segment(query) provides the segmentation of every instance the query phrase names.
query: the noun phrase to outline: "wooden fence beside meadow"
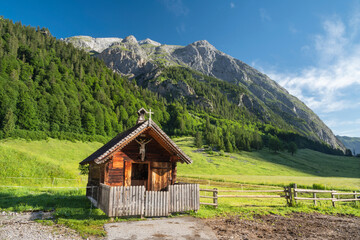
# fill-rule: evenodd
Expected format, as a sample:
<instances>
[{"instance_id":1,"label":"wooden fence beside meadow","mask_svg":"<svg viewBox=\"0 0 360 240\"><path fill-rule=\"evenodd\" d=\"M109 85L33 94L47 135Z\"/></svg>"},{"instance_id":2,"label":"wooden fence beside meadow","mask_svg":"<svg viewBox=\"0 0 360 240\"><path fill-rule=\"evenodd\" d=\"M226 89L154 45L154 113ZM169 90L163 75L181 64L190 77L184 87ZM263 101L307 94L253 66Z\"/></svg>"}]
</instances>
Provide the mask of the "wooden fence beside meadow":
<instances>
[{"instance_id":1,"label":"wooden fence beside meadow","mask_svg":"<svg viewBox=\"0 0 360 240\"><path fill-rule=\"evenodd\" d=\"M207 202L200 202L200 205L208 205L213 206L217 209L219 199L224 198L253 198L251 199L263 198L267 199L272 198L285 198L287 205L291 205L293 201L296 203L299 201L308 200L312 201L315 206L317 205L318 201L332 201L332 205L335 207L337 202L355 202L360 201L360 192L340 192L333 190L302 189L298 188L296 184L292 187L284 187L284 189L254 190L220 190L216 188L210 189L200 189L200 192L212 192L212 196L200 195L200 198L211 199L212 201L211 203ZM240 193L236 195L225 194L219 195L219 192L224 193ZM299 196L299 194L311 194L311 197L307 196ZM353 198L340 198L340 196L349 196L349 194ZM258 193L256 194L242 195L242 193ZM277 194L266 195L266 193L279 193ZM327 193L329 196L322 196ZM320 198L319 195L322 195Z\"/></svg>"},{"instance_id":2,"label":"wooden fence beside meadow","mask_svg":"<svg viewBox=\"0 0 360 240\"><path fill-rule=\"evenodd\" d=\"M314 205L316 206L318 201L332 201L332 205L335 207L336 206L336 202L355 202L360 201L360 192L339 192L335 190L327 190L307 189L303 189L297 188L297 185L295 184L293 189L294 195L294 199L296 203L300 200L308 200L313 201ZM305 194L303 193L312 194L312 197L299 197L299 194ZM352 198L340 198L340 196L348 196L350 195L354 197ZM318 193L322 195L322 197L319 197ZM324 198L324 195L328 195L326 196Z\"/></svg>"},{"instance_id":3,"label":"wooden fence beside meadow","mask_svg":"<svg viewBox=\"0 0 360 240\"><path fill-rule=\"evenodd\" d=\"M204 202L200 202L200 205L210 205L215 207L216 209L218 206L218 199L221 198L275 198L285 198L288 205L289 204L290 204L292 197L291 192L291 188L289 187L284 187L284 189L258 190L220 190L216 188L212 189L200 189L200 192L212 192L214 196L208 196L200 195L200 198L209 198L213 200L213 202L211 203ZM227 194L223 195L219 195L219 192L224 193L257 193L257 195L252 194L248 195L233 195ZM267 195L262 193L279 193L277 194Z\"/></svg>"}]
</instances>

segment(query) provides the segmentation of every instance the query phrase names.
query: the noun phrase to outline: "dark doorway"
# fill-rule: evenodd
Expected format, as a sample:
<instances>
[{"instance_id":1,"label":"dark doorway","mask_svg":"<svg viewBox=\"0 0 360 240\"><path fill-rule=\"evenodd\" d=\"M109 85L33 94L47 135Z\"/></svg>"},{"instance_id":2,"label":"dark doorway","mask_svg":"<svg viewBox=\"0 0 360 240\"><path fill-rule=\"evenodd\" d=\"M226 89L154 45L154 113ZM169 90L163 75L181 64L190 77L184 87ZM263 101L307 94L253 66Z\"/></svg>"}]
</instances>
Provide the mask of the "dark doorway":
<instances>
[{"instance_id":1,"label":"dark doorway","mask_svg":"<svg viewBox=\"0 0 360 240\"><path fill-rule=\"evenodd\" d=\"M148 163L132 163L131 183L132 186L139 186L144 185L147 189L148 178L149 174L148 172L149 168Z\"/></svg>"}]
</instances>

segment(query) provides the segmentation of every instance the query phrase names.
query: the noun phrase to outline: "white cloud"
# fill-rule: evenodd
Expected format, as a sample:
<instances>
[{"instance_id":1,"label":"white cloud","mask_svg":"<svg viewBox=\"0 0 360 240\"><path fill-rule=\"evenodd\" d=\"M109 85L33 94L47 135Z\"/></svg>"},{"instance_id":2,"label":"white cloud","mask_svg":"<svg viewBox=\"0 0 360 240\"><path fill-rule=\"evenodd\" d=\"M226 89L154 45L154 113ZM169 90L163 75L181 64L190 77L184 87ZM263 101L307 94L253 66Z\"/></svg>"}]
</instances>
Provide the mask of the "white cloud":
<instances>
[{"instance_id":1,"label":"white cloud","mask_svg":"<svg viewBox=\"0 0 360 240\"><path fill-rule=\"evenodd\" d=\"M336 134L336 135L343 136L355 137L359 137L360 129L360 128L350 128L352 129L339 130Z\"/></svg>"},{"instance_id":2,"label":"white cloud","mask_svg":"<svg viewBox=\"0 0 360 240\"><path fill-rule=\"evenodd\" d=\"M235 8L235 4L232 2L230 2L230 8Z\"/></svg>"},{"instance_id":3,"label":"white cloud","mask_svg":"<svg viewBox=\"0 0 360 240\"><path fill-rule=\"evenodd\" d=\"M360 15L358 14L349 20L347 25L339 18L335 16L324 20L322 23L324 33L313 36L313 44L304 46L302 51L315 53L317 64L314 66L307 67L301 70L297 73L287 73L276 71L268 71L267 74L285 88L292 94L296 96L306 103L312 109L319 112L334 112L349 108L360 107L352 102L359 96L347 96L347 92L356 86L360 86L360 42L356 41L357 34L357 30L354 26L360 26Z\"/></svg>"},{"instance_id":4,"label":"white cloud","mask_svg":"<svg viewBox=\"0 0 360 240\"><path fill-rule=\"evenodd\" d=\"M319 55L320 59L324 65L330 62L335 58L339 57L345 53L345 48L348 43L350 39L346 38L346 28L343 22L339 18L335 17L332 19L328 19L323 22L323 27L326 34L320 34L315 36L315 49Z\"/></svg>"},{"instance_id":5,"label":"white cloud","mask_svg":"<svg viewBox=\"0 0 360 240\"><path fill-rule=\"evenodd\" d=\"M167 9L171 12L177 16L184 16L188 14L189 10L183 3L182 0L162 0L162 1Z\"/></svg>"},{"instance_id":6,"label":"white cloud","mask_svg":"<svg viewBox=\"0 0 360 240\"><path fill-rule=\"evenodd\" d=\"M260 8L259 11L260 17L263 22L271 21L272 20L270 15L268 13L266 9L262 8Z\"/></svg>"},{"instance_id":7,"label":"white cloud","mask_svg":"<svg viewBox=\"0 0 360 240\"><path fill-rule=\"evenodd\" d=\"M333 119L326 121L327 125L331 127L337 126L341 126L356 125L360 125L360 117L359 119L351 120L342 121Z\"/></svg>"}]
</instances>

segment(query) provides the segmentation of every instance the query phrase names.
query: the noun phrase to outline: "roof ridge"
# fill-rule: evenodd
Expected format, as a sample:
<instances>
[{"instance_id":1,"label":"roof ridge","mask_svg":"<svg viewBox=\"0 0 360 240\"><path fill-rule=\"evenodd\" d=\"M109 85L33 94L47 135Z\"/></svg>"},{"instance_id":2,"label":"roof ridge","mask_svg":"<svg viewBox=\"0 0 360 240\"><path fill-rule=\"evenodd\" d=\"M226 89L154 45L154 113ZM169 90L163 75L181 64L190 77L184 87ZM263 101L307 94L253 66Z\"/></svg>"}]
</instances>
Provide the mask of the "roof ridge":
<instances>
[{"instance_id":1,"label":"roof ridge","mask_svg":"<svg viewBox=\"0 0 360 240\"><path fill-rule=\"evenodd\" d=\"M166 141L170 148L172 148L175 154L186 163L192 163L192 161L172 140L153 120L149 119L133 127L121 133L120 133L88 157L79 164L85 164L93 161L98 164L105 162L113 151L119 150L123 148L134 138L135 138L145 130L148 128L153 128L157 134Z\"/></svg>"}]
</instances>

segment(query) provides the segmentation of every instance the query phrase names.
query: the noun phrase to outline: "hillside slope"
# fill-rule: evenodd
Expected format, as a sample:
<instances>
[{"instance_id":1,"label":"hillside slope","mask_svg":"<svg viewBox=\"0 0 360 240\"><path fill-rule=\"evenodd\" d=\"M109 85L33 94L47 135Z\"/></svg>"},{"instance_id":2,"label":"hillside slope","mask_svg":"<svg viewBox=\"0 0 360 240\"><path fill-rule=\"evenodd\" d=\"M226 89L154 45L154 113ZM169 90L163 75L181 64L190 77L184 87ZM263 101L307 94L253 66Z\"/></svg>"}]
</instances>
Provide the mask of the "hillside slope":
<instances>
[{"instance_id":1,"label":"hillside slope","mask_svg":"<svg viewBox=\"0 0 360 240\"><path fill-rule=\"evenodd\" d=\"M1 185L11 184L39 186L44 185L70 186L85 185L88 178L79 176L78 163L92 153L93 151L102 146L102 144L97 142L74 142L52 139L36 141L16 140L9 139L0 141L0 173Z\"/></svg>"},{"instance_id":2,"label":"hillside slope","mask_svg":"<svg viewBox=\"0 0 360 240\"><path fill-rule=\"evenodd\" d=\"M212 100L202 94L201 90L196 89L195 85L185 80L179 79L175 76L164 76L164 72L169 68L181 68L182 73L187 71L198 81L203 81L205 77L203 75L222 80L232 84L243 91L228 90L217 86L219 91L225 93L228 100L240 107L244 107L257 116L262 121L277 125L280 128L291 129L313 140L327 143L334 148L338 148L344 151L345 147L334 135L330 129L324 124L316 114L303 103L267 76L239 60L232 57L218 50L205 40L195 42L184 47L180 46L161 44L148 39L139 41L133 36L129 36L119 41L114 41L108 47L94 55L103 60L109 67L122 74L137 80L138 84L164 96L179 99L184 98L190 100L190 104L199 104L211 111L214 105ZM72 37L64 40L82 49L96 51L95 48L84 48L85 42L94 41L90 36L85 41L83 37Z\"/></svg>"},{"instance_id":3,"label":"hillside slope","mask_svg":"<svg viewBox=\"0 0 360 240\"><path fill-rule=\"evenodd\" d=\"M358 137L353 137L341 136L337 136L338 139L344 144L346 148L351 150L353 155L357 155L360 154L360 138Z\"/></svg>"}]
</instances>

